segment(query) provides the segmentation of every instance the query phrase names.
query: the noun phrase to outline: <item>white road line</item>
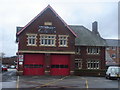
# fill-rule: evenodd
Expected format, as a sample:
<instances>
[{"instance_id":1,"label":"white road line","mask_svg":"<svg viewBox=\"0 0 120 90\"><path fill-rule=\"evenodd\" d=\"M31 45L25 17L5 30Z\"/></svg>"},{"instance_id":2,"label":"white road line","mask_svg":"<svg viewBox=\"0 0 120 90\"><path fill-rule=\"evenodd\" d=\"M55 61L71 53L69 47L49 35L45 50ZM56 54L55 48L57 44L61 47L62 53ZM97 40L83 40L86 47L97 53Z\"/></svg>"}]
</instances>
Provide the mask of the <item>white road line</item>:
<instances>
[{"instance_id":1,"label":"white road line","mask_svg":"<svg viewBox=\"0 0 120 90\"><path fill-rule=\"evenodd\" d=\"M87 89L88 87L88 80L86 78L86 83L85 84Z\"/></svg>"},{"instance_id":2,"label":"white road line","mask_svg":"<svg viewBox=\"0 0 120 90\"><path fill-rule=\"evenodd\" d=\"M19 86L19 77L18 75L17 80L16 86L17 90L18 90Z\"/></svg>"}]
</instances>

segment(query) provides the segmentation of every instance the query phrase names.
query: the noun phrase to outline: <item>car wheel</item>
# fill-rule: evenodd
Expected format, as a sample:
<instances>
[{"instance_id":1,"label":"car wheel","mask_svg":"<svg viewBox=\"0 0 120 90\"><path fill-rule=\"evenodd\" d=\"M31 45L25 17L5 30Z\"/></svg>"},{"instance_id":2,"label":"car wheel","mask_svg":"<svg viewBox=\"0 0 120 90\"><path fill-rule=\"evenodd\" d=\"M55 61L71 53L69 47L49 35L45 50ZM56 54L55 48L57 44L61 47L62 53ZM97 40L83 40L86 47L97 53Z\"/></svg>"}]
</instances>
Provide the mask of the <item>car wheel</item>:
<instances>
[{"instance_id":1,"label":"car wheel","mask_svg":"<svg viewBox=\"0 0 120 90\"><path fill-rule=\"evenodd\" d=\"M109 79L111 79L111 75L109 73L108 78Z\"/></svg>"},{"instance_id":2,"label":"car wheel","mask_svg":"<svg viewBox=\"0 0 120 90\"><path fill-rule=\"evenodd\" d=\"M106 75L105 78L108 79L108 75Z\"/></svg>"}]
</instances>

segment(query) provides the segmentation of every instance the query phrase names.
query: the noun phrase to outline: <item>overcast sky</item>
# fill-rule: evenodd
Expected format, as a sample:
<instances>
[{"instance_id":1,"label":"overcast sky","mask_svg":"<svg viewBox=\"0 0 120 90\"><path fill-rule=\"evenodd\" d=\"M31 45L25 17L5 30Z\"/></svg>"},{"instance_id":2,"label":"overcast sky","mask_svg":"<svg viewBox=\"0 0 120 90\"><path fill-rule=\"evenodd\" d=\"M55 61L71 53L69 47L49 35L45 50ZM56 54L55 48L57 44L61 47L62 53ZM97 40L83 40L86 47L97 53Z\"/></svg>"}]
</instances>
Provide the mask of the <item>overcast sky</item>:
<instances>
[{"instance_id":1,"label":"overcast sky","mask_svg":"<svg viewBox=\"0 0 120 90\"><path fill-rule=\"evenodd\" d=\"M16 35L16 26L24 26L32 19L44 9L49 3L53 8L65 22L69 25L82 25L91 30L92 24L92 22L97 21L98 21L98 28L99 32L103 38L108 39L117 39L118 35L118 0L76 0L0 0L0 52L4 52L6 55L4 56L12 56L16 55L17 49L17 44L15 43Z\"/></svg>"}]
</instances>

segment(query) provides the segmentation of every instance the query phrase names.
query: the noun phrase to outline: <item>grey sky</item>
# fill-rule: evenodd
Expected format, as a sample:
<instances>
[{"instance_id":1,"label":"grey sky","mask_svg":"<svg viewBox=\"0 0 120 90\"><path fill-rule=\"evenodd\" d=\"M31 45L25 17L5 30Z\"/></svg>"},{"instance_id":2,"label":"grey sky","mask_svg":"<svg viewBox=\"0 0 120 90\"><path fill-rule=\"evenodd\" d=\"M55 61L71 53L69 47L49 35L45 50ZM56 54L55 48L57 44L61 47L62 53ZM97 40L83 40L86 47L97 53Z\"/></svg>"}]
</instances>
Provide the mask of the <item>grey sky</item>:
<instances>
[{"instance_id":1,"label":"grey sky","mask_svg":"<svg viewBox=\"0 0 120 90\"><path fill-rule=\"evenodd\" d=\"M118 36L118 0L83 0L85 1L79 0L1 0L0 3L0 14L1 12L0 19L0 52L4 52L6 55L7 56L12 56L16 55L17 49L17 44L15 43L16 33L16 26L24 26L32 19L38 14L49 4L53 7L53 8L65 22L69 25L82 25L91 30L91 28L92 22L97 21L98 21L99 27L99 31L102 37L106 39L116 39ZM93 2L90 2L91 1Z\"/></svg>"}]
</instances>

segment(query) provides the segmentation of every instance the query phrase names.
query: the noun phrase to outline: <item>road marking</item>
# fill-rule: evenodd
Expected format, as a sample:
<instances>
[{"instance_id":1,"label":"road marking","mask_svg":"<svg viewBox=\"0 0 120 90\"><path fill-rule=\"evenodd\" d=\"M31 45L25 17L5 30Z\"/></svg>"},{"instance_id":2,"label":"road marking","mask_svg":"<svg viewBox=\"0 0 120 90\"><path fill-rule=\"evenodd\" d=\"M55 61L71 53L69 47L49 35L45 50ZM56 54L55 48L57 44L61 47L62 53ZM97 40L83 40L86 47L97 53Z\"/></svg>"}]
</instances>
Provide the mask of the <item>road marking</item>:
<instances>
[{"instance_id":1,"label":"road marking","mask_svg":"<svg viewBox=\"0 0 120 90\"><path fill-rule=\"evenodd\" d=\"M88 80L86 78L82 77L81 79L85 80L85 87L88 88Z\"/></svg>"},{"instance_id":2,"label":"road marking","mask_svg":"<svg viewBox=\"0 0 120 90\"><path fill-rule=\"evenodd\" d=\"M88 88L88 81L87 78L85 84L86 88Z\"/></svg>"},{"instance_id":3,"label":"road marking","mask_svg":"<svg viewBox=\"0 0 120 90\"><path fill-rule=\"evenodd\" d=\"M16 86L17 90L18 90L19 86L19 75L17 78L17 82Z\"/></svg>"},{"instance_id":4,"label":"road marking","mask_svg":"<svg viewBox=\"0 0 120 90\"><path fill-rule=\"evenodd\" d=\"M55 81L52 81L44 84L40 86L34 88L46 87L44 86L50 85L63 80L68 77L70 76L66 76L62 78Z\"/></svg>"}]
</instances>

